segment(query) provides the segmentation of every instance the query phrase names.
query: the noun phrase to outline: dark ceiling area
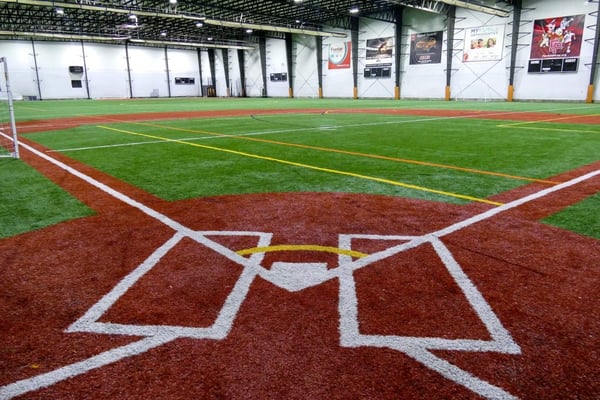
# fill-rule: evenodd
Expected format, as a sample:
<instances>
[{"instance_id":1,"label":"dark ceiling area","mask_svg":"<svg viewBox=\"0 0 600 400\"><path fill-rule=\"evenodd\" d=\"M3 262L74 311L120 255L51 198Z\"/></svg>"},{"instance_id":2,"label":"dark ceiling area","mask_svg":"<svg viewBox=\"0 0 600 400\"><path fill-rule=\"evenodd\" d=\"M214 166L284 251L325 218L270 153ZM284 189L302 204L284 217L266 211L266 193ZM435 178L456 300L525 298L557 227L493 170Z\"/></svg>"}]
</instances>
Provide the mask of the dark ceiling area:
<instances>
[{"instance_id":1,"label":"dark ceiling area","mask_svg":"<svg viewBox=\"0 0 600 400\"><path fill-rule=\"evenodd\" d=\"M280 37L286 33L298 33L320 36L346 37L343 32L351 27L352 17L364 17L394 22L399 8L410 7L446 15L453 6L471 8L476 11L492 13L496 11L507 14L511 8L512 0L497 1L493 3L470 0L64 0L60 1L42 0L0 0L0 39L73 40L144 43L152 45L187 45L201 47L243 48L256 42L258 35Z\"/></svg>"}]
</instances>

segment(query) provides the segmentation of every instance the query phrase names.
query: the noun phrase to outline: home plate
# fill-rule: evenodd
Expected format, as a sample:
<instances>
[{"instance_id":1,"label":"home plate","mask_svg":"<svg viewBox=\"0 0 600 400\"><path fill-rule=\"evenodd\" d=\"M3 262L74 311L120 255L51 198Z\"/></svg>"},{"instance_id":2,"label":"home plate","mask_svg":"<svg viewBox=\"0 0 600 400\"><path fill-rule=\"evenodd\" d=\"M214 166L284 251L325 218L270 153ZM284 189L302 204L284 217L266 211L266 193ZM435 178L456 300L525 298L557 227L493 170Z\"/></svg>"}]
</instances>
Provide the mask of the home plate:
<instances>
[{"instance_id":1,"label":"home plate","mask_svg":"<svg viewBox=\"0 0 600 400\"><path fill-rule=\"evenodd\" d=\"M270 272L266 278L274 284L291 292L299 291L312 286L315 286L333 277L328 272L327 263L308 263L274 262L270 268Z\"/></svg>"}]
</instances>

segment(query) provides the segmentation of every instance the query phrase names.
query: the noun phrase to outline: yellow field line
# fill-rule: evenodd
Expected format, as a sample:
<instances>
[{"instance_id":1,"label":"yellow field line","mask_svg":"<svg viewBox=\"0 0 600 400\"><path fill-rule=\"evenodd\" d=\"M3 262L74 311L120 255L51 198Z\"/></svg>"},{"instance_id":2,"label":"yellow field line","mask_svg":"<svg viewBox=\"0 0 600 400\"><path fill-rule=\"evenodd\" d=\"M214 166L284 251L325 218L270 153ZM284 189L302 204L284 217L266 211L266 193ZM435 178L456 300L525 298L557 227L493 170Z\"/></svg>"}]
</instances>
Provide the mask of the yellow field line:
<instances>
[{"instance_id":1,"label":"yellow field line","mask_svg":"<svg viewBox=\"0 0 600 400\"><path fill-rule=\"evenodd\" d=\"M554 122L563 120L590 117L600 116L600 114L587 114L583 115L571 115L562 117L558 117L547 119L528 121L517 122L505 124L497 125L497 127L513 127L533 124L545 122ZM591 131L597 133L599 132Z\"/></svg>"},{"instance_id":2,"label":"yellow field line","mask_svg":"<svg viewBox=\"0 0 600 400\"><path fill-rule=\"evenodd\" d=\"M523 129L535 130L548 131L566 132L575 133L587 133L600 134L600 131L587 130L575 129L569 129L565 128L563 129L559 128L537 127L528 126L514 125L496 125L500 128Z\"/></svg>"},{"instance_id":3,"label":"yellow field line","mask_svg":"<svg viewBox=\"0 0 600 400\"><path fill-rule=\"evenodd\" d=\"M158 136L125 130L104 126L97 126L98 128L154 139L207 149L224 152L237 155L285 164L318 171L364 179L392 185L441 195L471 201L479 202L492 205L499 206L503 204L495 201L433 189L391 180L344 171L321 167L264 156L214 146L204 145L176 139L171 139Z\"/></svg>"},{"instance_id":4,"label":"yellow field line","mask_svg":"<svg viewBox=\"0 0 600 400\"><path fill-rule=\"evenodd\" d=\"M260 253L284 251L315 251L326 252L350 256L354 258L362 258L367 256L368 254L357 251L349 250L330 246L310 245L272 245L274 246L257 247L240 250L235 253L241 255L248 255L256 253Z\"/></svg>"},{"instance_id":5,"label":"yellow field line","mask_svg":"<svg viewBox=\"0 0 600 400\"><path fill-rule=\"evenodd\" d=\"M518 180L548 184L553 185L560 183L558 182L521 176L489 171L455 166L429 162L365 153L315 146L264 139L249 137L244 137L207 131L173 127L166 126L148 123L132 122L133 123L147 126L156 127L177 131L192 133L200 133L220 137L226 137L285 146L302 148L321 151L362 157L418 165L454 170L484 175L496 176Z\"/></svg>"}]
</instances>

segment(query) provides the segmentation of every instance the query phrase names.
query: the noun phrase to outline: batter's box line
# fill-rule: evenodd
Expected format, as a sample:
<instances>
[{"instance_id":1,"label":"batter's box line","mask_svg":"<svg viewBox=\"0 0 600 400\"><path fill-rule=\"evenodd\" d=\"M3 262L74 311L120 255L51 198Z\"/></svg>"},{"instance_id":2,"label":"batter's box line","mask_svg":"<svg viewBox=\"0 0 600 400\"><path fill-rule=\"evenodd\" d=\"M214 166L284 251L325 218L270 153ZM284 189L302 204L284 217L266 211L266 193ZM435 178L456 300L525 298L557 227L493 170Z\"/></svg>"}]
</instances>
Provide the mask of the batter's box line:
<instances>
[{"instance_id":1,"label":"batter's box line","mask_svg":"<svg viewBox=\"0 0 600 400\"><path fill-rule=\"evenodd\" d=\"M360 263L345 253L339 253L338 267L301 287L317 286L328 280L337 278L340 282L339 305L340 345L344 347L385 347L405 354L445 377L485 397L508 398L513 396L432 354L429 350L447 350L476 352L489 351L511 354L520 354L520 349L503 326L481 294L463 271L450 252L440 240L432 235L412 236L339 234L339 249L352 250L352 239L384 241L406 241L401 244L369 255L363 258ZM273 234L261 232L229 231L197 231L192 235L176 234L161 246L140 265L120 282L82 317L69 328L69 332L81 332L158 337L168 341L184 337L188 338L222 340L228 335L241 305L246 298L252 281L259 276L277 286L295 291L279 284L286 279L277 276L277 272L269 271L260 265L265 253L255 253L249 258L241 257L236 252L208 238L217 235L224 237L241 236L256 236L258 247L267 249ZM354 271L408 250L430 244L492 337L491 341L466 339L422 338L399 336L362 335L359 331L358 300L353 275ZM132 325L97 322L110 307L147 273L185 237L189 237L226 258L243 266L242 274L227 298L214 323L210 327L196 328L177 326L162 326ZM303 264L298 262L297 267L301 268Z\"/></svg>"}]
</instances>

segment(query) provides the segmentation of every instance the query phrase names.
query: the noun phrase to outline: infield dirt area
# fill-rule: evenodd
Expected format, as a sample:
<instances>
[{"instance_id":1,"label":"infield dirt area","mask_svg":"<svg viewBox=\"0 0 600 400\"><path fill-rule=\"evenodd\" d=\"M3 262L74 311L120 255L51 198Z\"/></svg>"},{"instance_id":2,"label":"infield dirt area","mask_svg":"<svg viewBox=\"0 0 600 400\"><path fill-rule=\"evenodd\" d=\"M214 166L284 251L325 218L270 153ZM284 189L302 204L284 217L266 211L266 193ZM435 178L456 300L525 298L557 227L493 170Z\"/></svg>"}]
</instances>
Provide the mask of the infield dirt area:
<instances>
[{"instance_id":1,"label":"infield dirt area","mask_svg":"<svg viewBox=\"0 0 600 400\"><path fill-rule=\"evenodd\" d=\"M494 197L503 207L474 203L463 206L388 196L338 193L280 193L220 196L168 202L60 154L50 152L25 138L22 159L96 211L96 215L0 240L1 279L0 290L0 398L57 399L584 399L600 399L600 241L539 223L540 219L600 191L600 161L551 178L561 185L530 184ZM20 132L61 129L87 123L258 114L255 110L236 112L145 114L29 122L19 126ZM600 123L600 118L555 114L468 112L464 117L535 121L570 118L570 122ZM423 110L352 110L356 112L387 112L459 117L460 113Z\"/></svg>"}]
</instances>

